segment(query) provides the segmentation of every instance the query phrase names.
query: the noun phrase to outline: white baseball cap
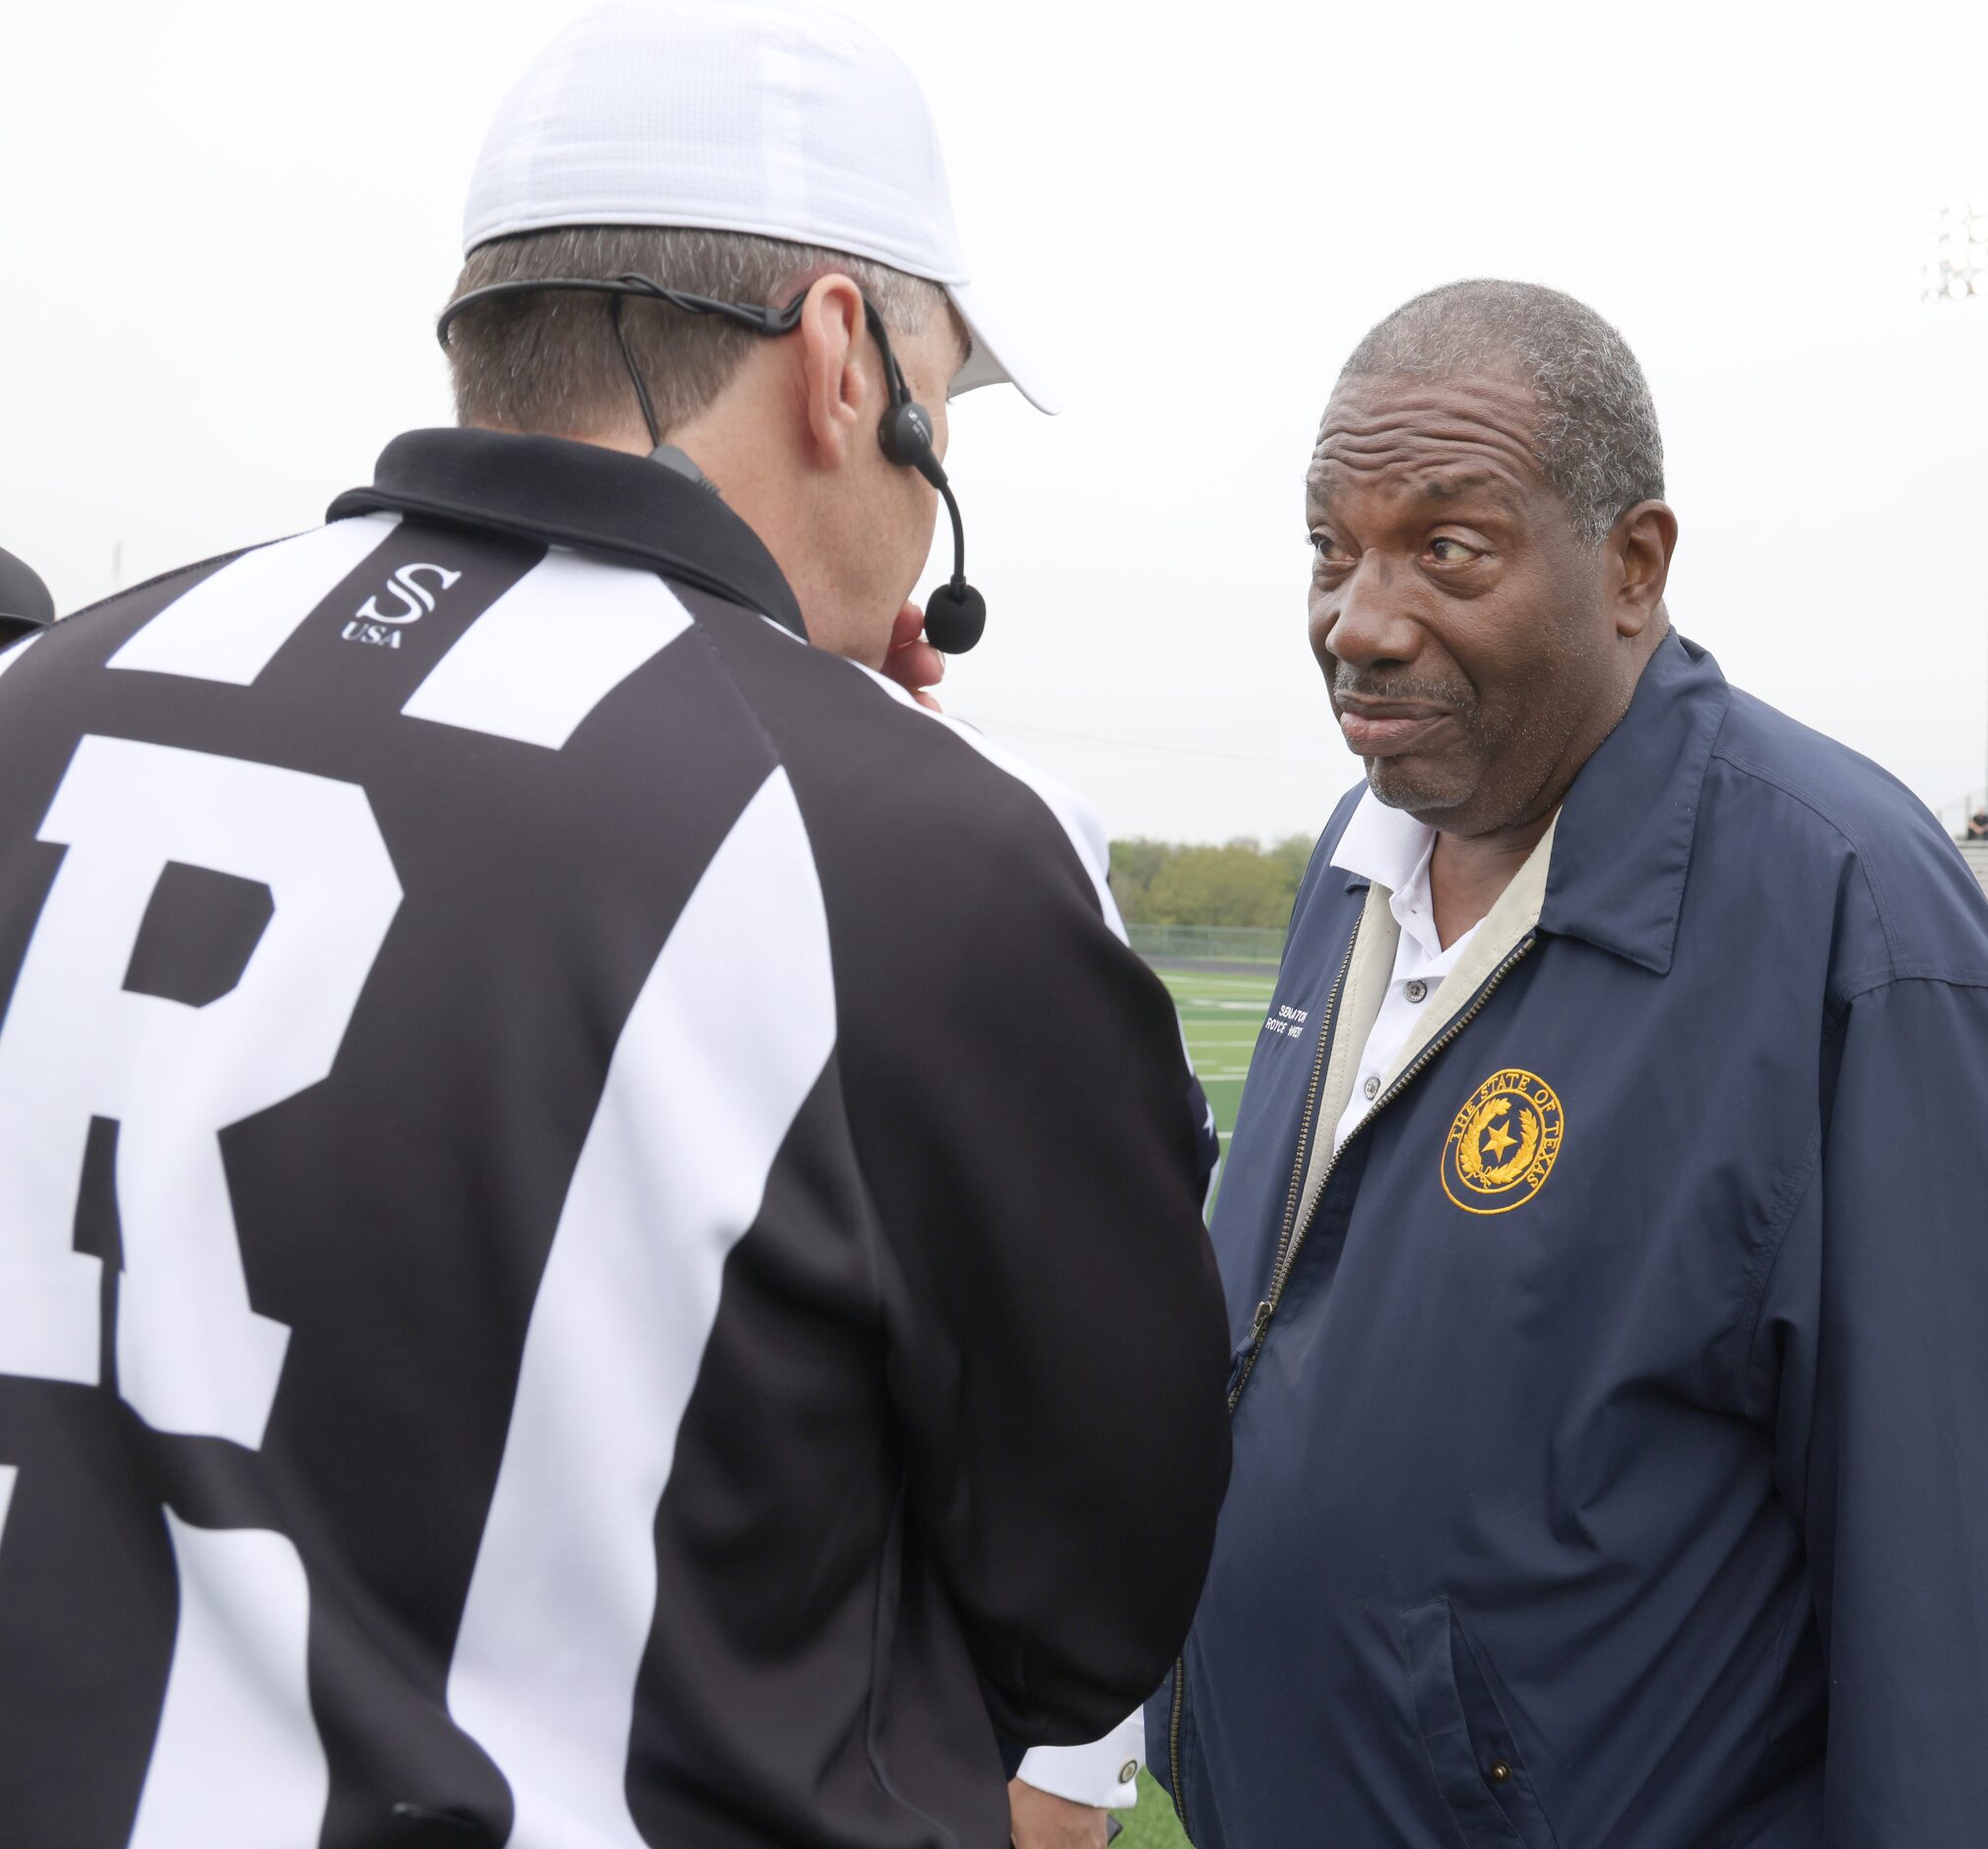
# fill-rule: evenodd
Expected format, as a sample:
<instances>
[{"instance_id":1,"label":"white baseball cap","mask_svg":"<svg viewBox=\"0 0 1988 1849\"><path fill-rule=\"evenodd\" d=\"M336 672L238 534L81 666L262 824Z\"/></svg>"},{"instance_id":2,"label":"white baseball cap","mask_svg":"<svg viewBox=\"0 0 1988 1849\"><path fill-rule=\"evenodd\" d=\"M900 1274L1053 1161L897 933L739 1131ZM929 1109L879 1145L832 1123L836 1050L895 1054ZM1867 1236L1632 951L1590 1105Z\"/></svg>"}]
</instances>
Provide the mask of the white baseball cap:
<instances>
[{"instance_id":1,"label":"white baseball cap","mask_svg":"<svg viewBox=\"0 0 1988 1849\"><path fill-rule=\"evenodd\" d=\"M758 234L867 258L942 286L972 335L973 351L952 392L1008 381L1042 412L1054 411L1038 372L1018 350L1012 332L968 279L931 111L912 72L873 32L809 0L608 0L585 13L534 62L501 104L480 154L465 211L465 252L496 237L553 226L590 224L699 227Z\"/></svg>"}]
</instances>

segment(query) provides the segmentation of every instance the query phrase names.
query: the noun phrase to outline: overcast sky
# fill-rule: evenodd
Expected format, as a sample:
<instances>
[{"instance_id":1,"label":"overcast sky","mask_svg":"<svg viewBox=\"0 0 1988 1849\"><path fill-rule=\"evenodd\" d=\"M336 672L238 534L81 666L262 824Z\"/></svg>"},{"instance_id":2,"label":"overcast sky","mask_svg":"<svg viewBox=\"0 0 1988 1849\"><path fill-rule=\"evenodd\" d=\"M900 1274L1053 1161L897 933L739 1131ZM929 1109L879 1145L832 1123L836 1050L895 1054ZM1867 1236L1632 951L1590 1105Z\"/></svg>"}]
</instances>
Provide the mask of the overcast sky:
<instances>
[{"instance_id":1,"label":"overcast sky","mask_svg":"<svg viewBox=\"0 0 1988 1849\"><path fill-rule=\"evenodd\" d=\"M908 57L934 101L973 272L1053 364L1066 412L1045 420L1003 389L956 405L950 461L992 624L946 684L950 707L1090 794L1113 831L1200 839L1314 831L1359 769L1336 735L1304 635L1303 466L1336 367L1366 326L1418 289L1464 275L1511 275L1574 291L1622 327L1652 379L1683 531L1670 607L1735 680L1883 762L1938 807L1988 780L1988 302L1922 307L1918 287L1940 202L1988 194L1988 7L1546 4L1094 5L1081 0L843 0ZM459 265L461 197L488 116L515 74L578 8L569 0L27 6L0 6L0 542L39 568L65 611L174 564L311 525L398 429L448 420L444 368L429 328Z\"/></svg>"}]
</instances>

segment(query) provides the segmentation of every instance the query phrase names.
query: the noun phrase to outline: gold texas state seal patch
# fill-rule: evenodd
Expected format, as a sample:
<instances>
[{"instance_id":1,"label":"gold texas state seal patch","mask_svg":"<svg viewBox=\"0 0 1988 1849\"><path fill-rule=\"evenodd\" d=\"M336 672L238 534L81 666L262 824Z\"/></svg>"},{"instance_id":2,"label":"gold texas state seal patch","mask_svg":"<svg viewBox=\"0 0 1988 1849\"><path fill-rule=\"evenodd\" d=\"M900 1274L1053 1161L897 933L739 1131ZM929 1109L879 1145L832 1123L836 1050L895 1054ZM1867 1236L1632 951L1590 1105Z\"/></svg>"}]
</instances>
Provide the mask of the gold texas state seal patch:
<instances>
[{"instance_id":1,"label":"gold texas state seal patch","mask_svg":"<svg viewBox=\"0 0 1988 1849\"><path fill-rule=\"evenodd\" d=\"M1468 1213L1487 1215L1509 1211L1530 1201L1541 1189L1555 1165L1563 1140L1564 1118L1560 1099L1550 1086L1532 1073L1517 1069L1498 1070L1475 1091L1453 1119L1443 1154L1441 1180L1450 1201Z\"/></svg>"}]
</instances>

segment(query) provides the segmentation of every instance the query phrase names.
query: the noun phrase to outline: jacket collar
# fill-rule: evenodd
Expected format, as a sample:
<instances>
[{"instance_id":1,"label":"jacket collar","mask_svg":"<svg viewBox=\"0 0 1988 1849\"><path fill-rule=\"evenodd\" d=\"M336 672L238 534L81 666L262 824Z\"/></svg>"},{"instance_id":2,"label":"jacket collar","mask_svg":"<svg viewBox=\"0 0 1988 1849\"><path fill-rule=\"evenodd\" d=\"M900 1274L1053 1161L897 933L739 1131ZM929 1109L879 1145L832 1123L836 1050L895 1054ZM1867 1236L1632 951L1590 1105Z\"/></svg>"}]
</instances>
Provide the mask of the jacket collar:
<instances>
[{"instance_id":1,"label":"jacket collar","mask_svg":"<svg viewBox=\"0 0 1988 1849\"><path fill-rule=\"evenodd\" d=\"M1672 633L1660 644L1645 668L1626 716L1580 770L1564 802L1557 825L1540 928L1582 939L1663 976L1671 965L1706 768L1732 697L1730 688L1709 653Z\"/></svg>"},{"instance_id":2,"label":"jacket collar","mask_svg":"<svg viewBox=\"0 0 1988 1849\"><path fill-rule=\"evenodd\" d=\"M1577 774L1555 823L1545 897L1536 922L1541 929L1586 941L1662 975L1670 969L1704 776L1732 692L1709 653L1673 633L1659 645L1640 677L1628 714ZM1368 865L1353 866L1336 851L1332 865L1348 871L1346 890L1361 890L1377 875ZM1367 798L1363 794L1341 835L1341 843L1353 836Z\"/></svg>"},{"instance_id":3,"label":"jacket collar","mask_svg":"<svg viewBox=\"0 0 1988 1849\"><path fill-rule=\"evenodd\" d=\"M341 494L328 511L330 521L385 510L559 545L641 566L762 614L805 641L806 631L797 600L776 563L751 528L709 490L649 459L557 438L458 428L410 431L394 439L379 456L373 484Z\"/></svg>"}]
</instances>

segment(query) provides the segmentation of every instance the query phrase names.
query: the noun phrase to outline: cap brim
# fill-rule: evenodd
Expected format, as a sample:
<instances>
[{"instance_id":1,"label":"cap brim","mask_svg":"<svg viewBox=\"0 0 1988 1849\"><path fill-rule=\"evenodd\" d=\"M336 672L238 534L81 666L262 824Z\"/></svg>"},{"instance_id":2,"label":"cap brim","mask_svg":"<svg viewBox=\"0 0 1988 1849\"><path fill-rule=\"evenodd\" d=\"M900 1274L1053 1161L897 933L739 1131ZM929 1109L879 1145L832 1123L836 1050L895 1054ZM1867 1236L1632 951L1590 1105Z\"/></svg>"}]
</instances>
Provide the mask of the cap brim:
<instances>
[{"instance_id":1,"label":"cap brim","mask_svg":"<svg viewBox=\"0 0 1988 1849\"><path fill-rule=\"evenodd\" d=\"M1046 414L1055 414L1058 405L1038 365L971 285L946 283L942 286L972 336L973 350L966 363L953 382L949 396L955 397L985 385L1011 383L1033 407Z\"/></svg>"}]
</instances>

